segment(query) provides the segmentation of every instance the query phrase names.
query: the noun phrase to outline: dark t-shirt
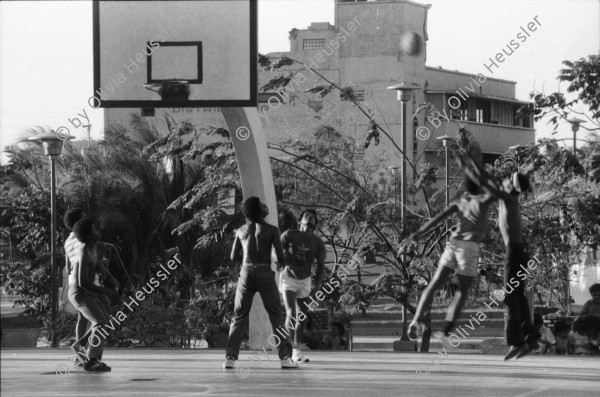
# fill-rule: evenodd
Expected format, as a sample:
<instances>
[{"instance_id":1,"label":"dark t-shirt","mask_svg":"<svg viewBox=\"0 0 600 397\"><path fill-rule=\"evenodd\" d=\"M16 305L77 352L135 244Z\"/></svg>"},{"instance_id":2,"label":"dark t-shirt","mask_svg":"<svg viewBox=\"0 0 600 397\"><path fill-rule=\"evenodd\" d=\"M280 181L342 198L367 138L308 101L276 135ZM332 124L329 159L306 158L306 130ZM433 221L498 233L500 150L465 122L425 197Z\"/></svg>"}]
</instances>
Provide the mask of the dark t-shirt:
<instances>
[{"instance_id":1,"label":"dark t-shirt","mask_svg":"<svg viewBox=\"0 0 600 397\"><path fill-rule=\"evenodd\" d=\"M580 315L593 315L600 316L600 304L596 303L595 303L593 299L590 299L584 304L580 313Z\"/></svg>"},{"instance_id":2,"label":"dark t-shirt","mask_svg":"<svg viewBox=\"0 0 600 397\"><path fill-rule=\"evenodd\" d=\"M321 239L314 235L303 232L299 230L288 230L282 234L281 239L286 260L286 266L283 271L288 276L298 279L304 279L311 276L311 268L316 258L317 263L324 263L326 255L325 246Z\"/></svg>"}]
</instances>

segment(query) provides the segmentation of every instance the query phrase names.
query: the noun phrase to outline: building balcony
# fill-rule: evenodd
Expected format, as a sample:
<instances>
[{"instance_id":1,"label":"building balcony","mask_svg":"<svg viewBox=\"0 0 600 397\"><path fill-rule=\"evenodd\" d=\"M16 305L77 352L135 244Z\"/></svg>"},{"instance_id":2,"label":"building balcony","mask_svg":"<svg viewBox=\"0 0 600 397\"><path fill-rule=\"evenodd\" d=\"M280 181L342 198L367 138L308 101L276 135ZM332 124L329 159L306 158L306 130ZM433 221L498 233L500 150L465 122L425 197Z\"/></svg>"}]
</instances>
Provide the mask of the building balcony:
<instances>
[{"instance_id":1,"label":"building balcony","mask_svg":"<svg viewBox=\"0 0 600 397\"><path fill-rule=\"evenodd\" d=\"M435 138L446 135L456 138L460 123L464 124L469 132L473 135L480 145L483 153L494 154L501 154L507 151L511 146L518 145L527 145L535 142L535 130L528 128L474 122L459 120L451 120L448 122L444 120L437 129L427 120L425 125L431 133L431 139L422 140L417 138L419 152L425 149L425 144L427 151L434 151L443 149L443 142ZM426 130L422 129L418 131L418 137L425 137Z\"/></svg>"}]
</instances>

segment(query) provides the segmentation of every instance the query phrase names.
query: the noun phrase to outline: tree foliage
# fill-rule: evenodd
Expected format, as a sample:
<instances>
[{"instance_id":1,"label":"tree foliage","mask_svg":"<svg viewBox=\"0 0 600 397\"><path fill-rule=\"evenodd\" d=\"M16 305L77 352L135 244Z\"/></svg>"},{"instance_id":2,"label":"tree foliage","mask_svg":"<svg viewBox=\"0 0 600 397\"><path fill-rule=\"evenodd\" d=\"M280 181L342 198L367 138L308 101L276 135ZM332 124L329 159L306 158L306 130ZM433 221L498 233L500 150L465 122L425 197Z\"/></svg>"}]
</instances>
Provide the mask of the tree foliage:
<instances>
[{"instance_id":1,"label":"tree foliage","mask_svg":"<svg viewBox=\"0 0 600 397\"><path fill-rule=\"evenodd\" d=\"M600 124L598 120L600 116L600 55L590 55L575 61L563 61L564 68L560 70L557 79L562 82L568 82L567 93L576 94L576 98L571 100L567 99L564 93L559 91L548 94L541 92L531 92L530 97L535 101L534 105L527 105L518 110L518 115L534 114L534 121L540 121L546 117L550 117L548 123L554 124L554 131L558 128L559 123L565 120L571 124L570 116L581 118L592 125L581 124L581 128L591 131L600 131ZM584 105L584 109L576 110L575 105ZM586 109L590 112L591 116L586 113Z\"/></svg>"}]
</instances>

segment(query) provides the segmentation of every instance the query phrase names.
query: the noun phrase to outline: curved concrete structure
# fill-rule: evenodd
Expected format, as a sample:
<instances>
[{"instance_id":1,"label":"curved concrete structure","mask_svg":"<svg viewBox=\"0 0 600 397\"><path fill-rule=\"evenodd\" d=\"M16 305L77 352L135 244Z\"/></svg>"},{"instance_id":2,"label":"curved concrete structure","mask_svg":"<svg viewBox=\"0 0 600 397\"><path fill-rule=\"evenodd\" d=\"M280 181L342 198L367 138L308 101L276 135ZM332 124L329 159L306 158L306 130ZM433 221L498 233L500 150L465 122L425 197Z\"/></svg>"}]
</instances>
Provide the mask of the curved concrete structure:
<instances>
[{"instance_id":1,"label":"curved concrete structure","mask_svg":"<svg viewBox=\"0 0 600 397\"><path fill-rule=\"evenodd\" d=\"M265 221L273 225L278 226L276 199L273 180L266 142L257 110L253 107L222 107L221 110L231 135L238 163L240 174L244 199L253 196L259 197L261 201L265 202L269 209L269 214ZM260 295L256 294L253 301L249 322L249 344L251 349L263 349L271 350L275 348L266 341L272 333L268 316L263 306Z\"/></svg>"}]
</instances>

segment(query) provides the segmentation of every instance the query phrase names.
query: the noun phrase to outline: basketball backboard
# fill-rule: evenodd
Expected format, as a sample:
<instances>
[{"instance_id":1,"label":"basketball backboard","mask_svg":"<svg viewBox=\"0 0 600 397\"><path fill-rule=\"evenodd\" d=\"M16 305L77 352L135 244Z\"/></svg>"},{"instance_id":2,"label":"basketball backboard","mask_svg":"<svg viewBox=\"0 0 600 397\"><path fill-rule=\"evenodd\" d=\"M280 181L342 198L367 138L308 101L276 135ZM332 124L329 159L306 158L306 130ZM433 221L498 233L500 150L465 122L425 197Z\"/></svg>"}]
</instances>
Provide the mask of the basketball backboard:
<instances>
[{"instance_id":1,"label":"basketball backboard","mask_svg":"<svg viewBox=\"0 0 600 397\"><path fill-rule=\"evenodd\" d=\"M223 0L101 1L95 0L93 6L94 69L94 107L114 108L145 107L240 107L257 105L257 0ZM186 100L177 92L169 98L153 89L169 81L187 82L189 89Z\"/></svg>"}]
</instances>

